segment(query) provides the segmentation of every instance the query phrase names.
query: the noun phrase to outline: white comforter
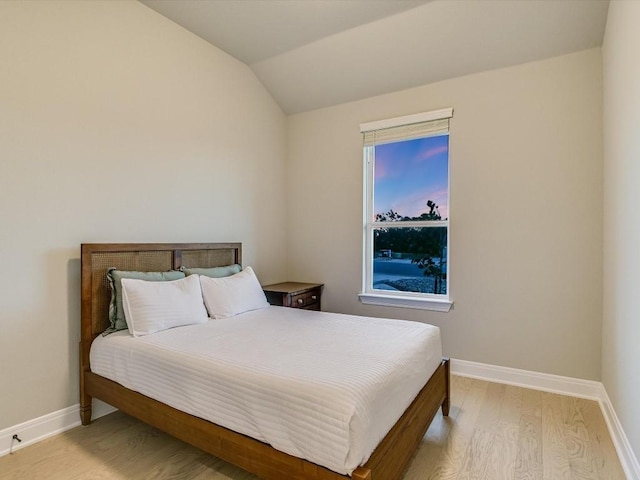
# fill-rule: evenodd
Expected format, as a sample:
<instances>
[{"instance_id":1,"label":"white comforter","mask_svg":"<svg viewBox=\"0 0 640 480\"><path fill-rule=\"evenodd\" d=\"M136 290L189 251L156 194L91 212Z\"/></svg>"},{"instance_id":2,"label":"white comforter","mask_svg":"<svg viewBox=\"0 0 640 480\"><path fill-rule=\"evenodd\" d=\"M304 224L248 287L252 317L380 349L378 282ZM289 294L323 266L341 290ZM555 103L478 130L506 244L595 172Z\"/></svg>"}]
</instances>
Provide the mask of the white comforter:
<instances>
[{"instance_id":1,"label":"white comforter","mask_svg":"<svg viewBox=\"0 0 640 480\"><path fill-rule=\"evenodd\" d=\"M356 467L366 462L377 445L409 405L440 363L442 355L439 328L414 322L351 316L272 306L227 319L176 328L136 338L124 331L97 338L91 347L91 370L96 373L173 407L267 443L279 450L321 465L341 474L351 474Z\"/></svg>"}]
</instances>

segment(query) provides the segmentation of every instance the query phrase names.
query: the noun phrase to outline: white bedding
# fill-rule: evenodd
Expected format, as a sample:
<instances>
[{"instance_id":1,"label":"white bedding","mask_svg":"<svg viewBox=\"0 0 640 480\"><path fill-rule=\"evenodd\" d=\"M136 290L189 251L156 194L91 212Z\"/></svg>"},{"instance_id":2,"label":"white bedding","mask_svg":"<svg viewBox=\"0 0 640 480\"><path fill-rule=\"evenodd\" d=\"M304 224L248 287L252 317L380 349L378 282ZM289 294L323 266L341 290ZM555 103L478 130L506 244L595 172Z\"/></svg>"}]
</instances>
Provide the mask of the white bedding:
<instances>
[{"instance_id":1,"label":"white bedding","mask_svg":"<svg viewBox=\"0 0 640 480\"><path fill-rule=\"evenodd\" d=\"M439 328L415 322L360 317L271 306L226 319L175 328L136 338L124 331L97 337L91 348L91 370L126 387L179 409L269 444L279 450L324 466L341 474L350 474L358 466L365 463L377 445L412 401L439 365L442 355Z\"/></svg>"}]
</instances>

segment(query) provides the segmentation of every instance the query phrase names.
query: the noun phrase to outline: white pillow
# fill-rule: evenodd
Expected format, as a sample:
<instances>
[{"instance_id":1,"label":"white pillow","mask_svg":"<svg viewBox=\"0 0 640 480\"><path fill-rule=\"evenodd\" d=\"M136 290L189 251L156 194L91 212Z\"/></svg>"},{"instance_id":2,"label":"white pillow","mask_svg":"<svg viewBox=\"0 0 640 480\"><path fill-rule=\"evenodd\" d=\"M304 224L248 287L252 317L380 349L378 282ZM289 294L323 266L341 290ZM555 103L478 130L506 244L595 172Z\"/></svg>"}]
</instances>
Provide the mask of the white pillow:
<instances>
[{"instance_id":1,"label":"white pillow","mask_svg":"<svg viewBox=\"0 0 640 480\"><path fill-rule=\"evenodd\" d=\"M269 306L266 297L254 272L251 267L247 267L240 272L231 276L220 278L200 277L203 298L210 317L218 319L231 317L248 311L260 309Z\"/></svg>"},{"instance_id":2,"label":"white pillow","mask_svg":"<svg viewBox=\"0 0 640 480\"><path fill-rule=\"evenodd\" d=\"M129 331L133 336L141 336L179 326L208 322L208 317L203 301L198 276L194 275L173 281L149 281L134 279L122 279L123 305Z\"/></svg>"}]
</instances>

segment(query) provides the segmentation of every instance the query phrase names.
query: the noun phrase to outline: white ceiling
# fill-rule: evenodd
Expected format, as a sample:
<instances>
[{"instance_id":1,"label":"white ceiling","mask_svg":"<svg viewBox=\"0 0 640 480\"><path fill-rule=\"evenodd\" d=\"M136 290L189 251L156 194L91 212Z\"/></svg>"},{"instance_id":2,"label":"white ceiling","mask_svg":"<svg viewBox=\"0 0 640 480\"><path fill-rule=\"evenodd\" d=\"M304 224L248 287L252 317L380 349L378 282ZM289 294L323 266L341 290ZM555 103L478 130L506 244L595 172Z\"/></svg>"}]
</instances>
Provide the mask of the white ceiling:
<instances>
[{"instance_id":1,"label":"white ceiling","mask_svg":"<svg viewBox=\"0 0 640 480\"><path fill-rule=\"evenodd\" d=\"M602 45L609 0L141 0L143 3L249 65L286 113L297 113L412 87L463 75L560 55Z\"/></svg>"}]
</instances>

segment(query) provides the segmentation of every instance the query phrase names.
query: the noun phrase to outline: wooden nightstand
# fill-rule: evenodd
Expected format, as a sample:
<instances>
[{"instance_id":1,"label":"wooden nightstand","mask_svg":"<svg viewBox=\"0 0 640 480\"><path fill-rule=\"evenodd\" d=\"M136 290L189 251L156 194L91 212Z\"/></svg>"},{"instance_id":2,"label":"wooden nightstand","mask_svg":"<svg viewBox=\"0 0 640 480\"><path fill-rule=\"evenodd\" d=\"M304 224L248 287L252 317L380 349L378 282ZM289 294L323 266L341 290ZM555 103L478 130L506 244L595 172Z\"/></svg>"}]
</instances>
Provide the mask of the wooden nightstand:
<instances>
[{"instance_id":1,"label":"wooden nightstand","mask_svg":"<svg viewBox=\"0 0 640 480\"><path fill-rule=\"evenodd\" d=\"M321 296L323 284L317 284L293 282L286 282L264 286L262 286L268 301L272 305L313 310L321 310Z\"/></svg>"}]
</instances>

